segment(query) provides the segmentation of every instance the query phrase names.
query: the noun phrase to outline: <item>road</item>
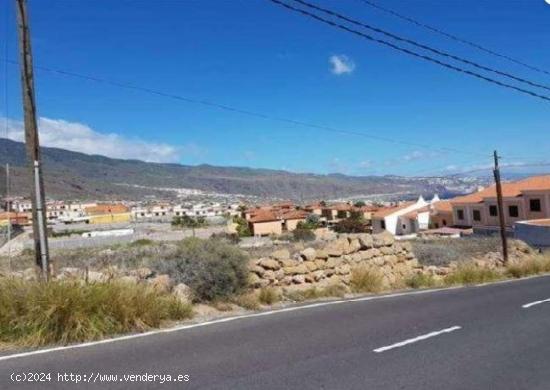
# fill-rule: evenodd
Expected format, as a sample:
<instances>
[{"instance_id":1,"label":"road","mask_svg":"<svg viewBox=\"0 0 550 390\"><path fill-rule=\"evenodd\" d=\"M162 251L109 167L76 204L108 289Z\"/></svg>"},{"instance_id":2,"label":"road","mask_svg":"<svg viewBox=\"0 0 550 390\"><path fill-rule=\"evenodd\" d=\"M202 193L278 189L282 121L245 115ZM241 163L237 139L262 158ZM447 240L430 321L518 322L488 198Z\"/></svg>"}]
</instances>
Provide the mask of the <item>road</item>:
<instances>
[{"instance_id":1,"label":"road","mask_svg":"<svg viewBox=\"0 0 550 390\"><path fill-rule=\"evenodd\" d=\"M474 287L408 294L365 300L359 300L309 306L281 312L255 316L109 343L15 358L0 361L0 389L154 389L158 388L203 389L443 389L550 389L550 276L524 280ZM189 381L176 383L124 382L123 374L145 374L189 375ZM58 382L58 372L94 376L98 374L118 374L117 383L76 383ZM10 380L11 373L50 372L53 380L48 383L15 383Z\"/></svg>"}]
</instances>

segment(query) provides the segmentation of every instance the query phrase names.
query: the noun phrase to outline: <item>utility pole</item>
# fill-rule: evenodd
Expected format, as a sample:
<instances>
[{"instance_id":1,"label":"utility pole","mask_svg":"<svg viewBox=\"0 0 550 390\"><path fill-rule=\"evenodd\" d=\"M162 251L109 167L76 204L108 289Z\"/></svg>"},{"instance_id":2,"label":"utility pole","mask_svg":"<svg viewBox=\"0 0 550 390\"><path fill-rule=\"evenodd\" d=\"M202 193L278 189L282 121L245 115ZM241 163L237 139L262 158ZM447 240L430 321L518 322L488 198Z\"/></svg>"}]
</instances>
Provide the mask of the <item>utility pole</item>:
<instances>
[{"instance_id":1,"label":"utility pole","mask_svg":"<svg viewBox=\"0 0 550 390\"><path fill-rule=\"evenodd\" d=\"M24 113L25 137L27 156L33 182L31 194L34 244L36 265L40 268L43 281L48 281L50 272L46 222L44 185L42 172L35 100L32 53L26 0L16 0L20 57L22 92Z\"/></svg>"},{"instance_id":2,"label":"utility pole","mask_svg":"<svg viewBox=\"0 0 550 390\"><path fill-rule=\"evenodd\" d=\"M496 149L494 152L494 170L493 170L496 187L498 211L500 230L501 239L502 243L502 250L503 260L506 265L508 262L508 255L507 240L506 231L503 202L501 181L500 177L499 162L498 163L499 158Z\"/></svg>"},{"instance_id":3,"label":"utility pole","mask_svg":"<svg viewBox=\"0 0 550 390\"><path fill-rule=\"evenodd\" d=\"M9 164L6 164L5 170L6 172L6 210L8 215L7 236L8 244L11 239L11 219L10 215L11 211L10 196L10 169Z\"/></svg>"}]
</instances>

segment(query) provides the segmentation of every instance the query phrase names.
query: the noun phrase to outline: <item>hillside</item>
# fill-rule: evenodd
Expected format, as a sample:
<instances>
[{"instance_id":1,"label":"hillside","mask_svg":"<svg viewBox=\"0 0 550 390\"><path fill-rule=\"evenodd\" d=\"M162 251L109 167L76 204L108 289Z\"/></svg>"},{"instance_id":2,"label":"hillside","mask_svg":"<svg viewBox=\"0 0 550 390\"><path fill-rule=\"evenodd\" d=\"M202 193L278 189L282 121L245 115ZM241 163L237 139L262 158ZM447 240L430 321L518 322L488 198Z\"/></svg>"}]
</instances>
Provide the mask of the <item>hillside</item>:
<instances>
[{"instance_id":1,"label":"hillside","mask_svg":"<svg viewBox=\"0 0 550 390\"><path fill-rule=\"evenodd\" d=\"M56 148L42 148L46 190L49 196L55 198L93 198L102 199L115 198L138 199L147 195L167 196L167 192L160 188L186 188L218 193L252 195L268 198L301 199L327 199L374 194L408 193L439 194L459 193L470 190L473 184L471 179L448 179L410 178L394 176L349 176L338 174L323 175L311 174L298 174L285 171L239 167L219 167L207 165L189 166L174 164L151 163L135 160L114 159L98 155L89 155ZM12 167L12 194L25 195L30 191L24 144L5 139L0 139L0 164L9 163ZM5 179L1 179L0 184L1 194L5 191ZM4 178L5 174L1 168L0 176Z\"/></svg>"}]
</instances>

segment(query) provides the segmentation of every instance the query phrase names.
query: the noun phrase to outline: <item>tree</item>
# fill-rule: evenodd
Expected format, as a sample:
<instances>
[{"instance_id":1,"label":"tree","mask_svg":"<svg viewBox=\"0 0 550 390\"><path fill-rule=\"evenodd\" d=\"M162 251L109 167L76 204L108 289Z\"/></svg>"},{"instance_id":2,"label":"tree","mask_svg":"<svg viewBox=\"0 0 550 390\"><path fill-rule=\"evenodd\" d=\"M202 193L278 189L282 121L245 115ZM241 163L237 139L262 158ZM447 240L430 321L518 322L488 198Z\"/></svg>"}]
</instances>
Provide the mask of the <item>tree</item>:
<instances>
[{"instance_id":1,"label":"tree","mask_svg":"<svg viewBox=\"0 0 550 390\"><path fill-rule=\"evenodd\" d=\"M192 229L192 234L195 238L195 229L203 227L207 225L205 217L199 216L201 217L194 218L187 215L184 215L180 217L178 216L173 218L172 222L172 226L184 228L188 228Z\"/></svg>"},{"instance_id":2,"label":"tree","mask_svg":"<svg viewBox=\"0 0 550 390\"><path fill-rule=\"evenodd\" d=\"M368 231L368 224L363 217L363 213L352 211L350 217L347 218L340 221L335 225L334 230L339 233L363 233Z\"/></svg>"},{"instance_id":3,"label":"tree","mask_svg":"<svg viewBox=\"0 0 550 390\"><path fill-rule=\"evenodd\" d=\"M233 217L233 222L237 224L236 230L239 237L245 237L250 236L253 234L250 230L248 222L244 218L237 216Z\"/></svg>"},{"instance_id":4,"label":"tree","mask_svg":"<svg viewBox=\"0 0 550 390\"><path fill-rule=\"evenodd\" d=\"M367 204L363 201L359 201L355 202L354 206L359 208L362 207L363 207Z\"/></svg>"}]
</instances>

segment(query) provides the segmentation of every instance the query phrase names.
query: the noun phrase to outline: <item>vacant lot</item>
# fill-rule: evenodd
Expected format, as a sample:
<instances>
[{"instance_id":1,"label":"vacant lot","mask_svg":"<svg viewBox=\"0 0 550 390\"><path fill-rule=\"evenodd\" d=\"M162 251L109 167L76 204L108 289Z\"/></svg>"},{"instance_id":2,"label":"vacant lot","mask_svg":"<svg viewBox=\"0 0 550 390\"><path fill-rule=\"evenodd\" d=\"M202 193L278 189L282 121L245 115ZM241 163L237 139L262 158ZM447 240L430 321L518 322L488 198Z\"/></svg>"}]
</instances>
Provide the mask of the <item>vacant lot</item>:
<instances>
[{"instance_id":1,"label":"vacant lot","mask_svg":"<svg viewBox=\"0 0 550 390\"><path fill-rule=\"evenodd\" d=\"M418 239L411 241L413 247L413 251L422 265L446 265L453 261L468 261L475 257L481 256L491 252L500 251L500 239L495 236L482 237L476 236L457 239L442 239L428 240Z\"/></svg>"}]
</instances>

